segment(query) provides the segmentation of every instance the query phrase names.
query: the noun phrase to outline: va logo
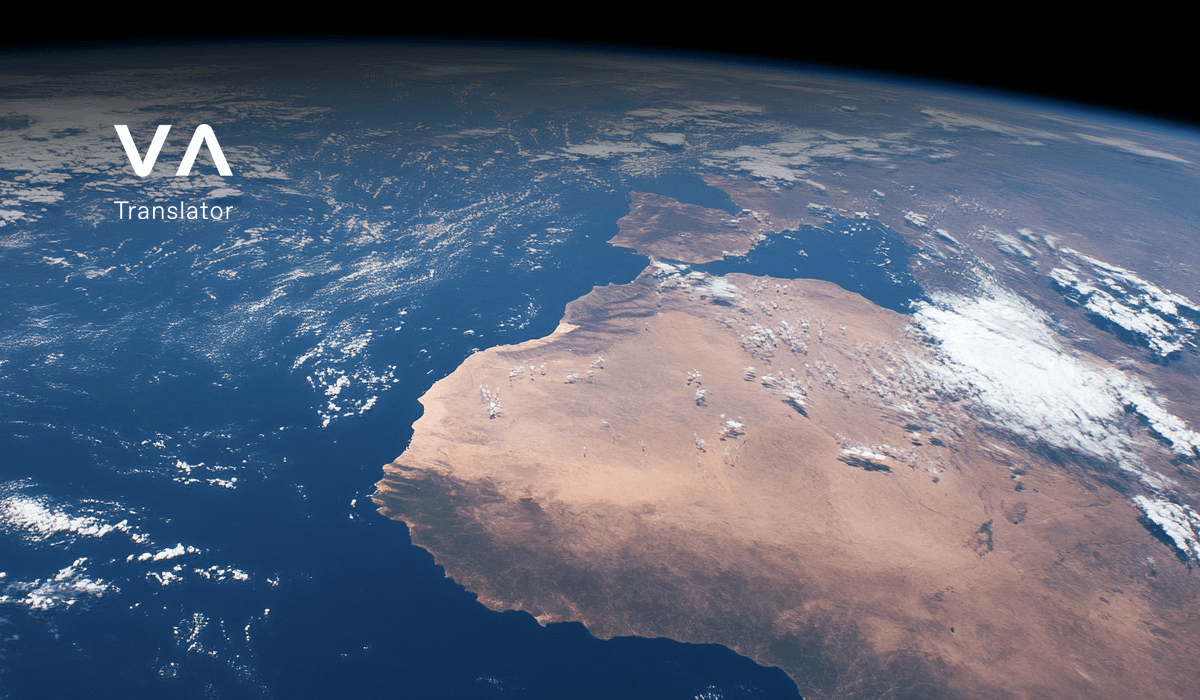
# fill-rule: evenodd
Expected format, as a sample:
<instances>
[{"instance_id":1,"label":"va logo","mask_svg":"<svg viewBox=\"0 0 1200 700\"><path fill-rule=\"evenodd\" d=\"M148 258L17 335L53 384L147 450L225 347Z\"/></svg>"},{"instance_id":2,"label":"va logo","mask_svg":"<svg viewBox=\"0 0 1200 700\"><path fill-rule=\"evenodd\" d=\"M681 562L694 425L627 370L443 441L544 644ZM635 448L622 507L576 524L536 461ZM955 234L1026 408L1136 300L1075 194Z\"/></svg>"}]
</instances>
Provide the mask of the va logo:
<instances>
[{"instance_id":1,"label":"va logo","mask_svg":"<svg viewBox=\"0 0 1200 700\"><path fill-rule=\"evenodd\" d=\"M220 175L229 178L232 174L212 128L206 124L202 124L197 127L176 173L176 177L189 175L202 144L207 147ZM152 170L170 129L171 125L159 125L143 161L126 125L114 125L135 173L140 177L147 177Z\"/></svg>"}]
</instances>

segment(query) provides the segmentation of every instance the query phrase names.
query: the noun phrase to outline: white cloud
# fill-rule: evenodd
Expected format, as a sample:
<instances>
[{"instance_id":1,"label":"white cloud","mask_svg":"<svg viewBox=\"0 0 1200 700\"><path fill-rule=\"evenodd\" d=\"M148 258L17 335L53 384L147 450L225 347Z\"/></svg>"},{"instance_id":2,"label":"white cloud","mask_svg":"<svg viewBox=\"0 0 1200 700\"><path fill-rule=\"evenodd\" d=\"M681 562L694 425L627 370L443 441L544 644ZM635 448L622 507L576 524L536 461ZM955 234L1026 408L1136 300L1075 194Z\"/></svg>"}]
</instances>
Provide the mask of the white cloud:
<instances>
[{"instance_id":1,"label":"white cloud","mask_svg":"<svg viewBox=\"0 0 1200 700\"><path fill-rule=\"evenodd\" d=\"M929 148L906 145L897 138L873 138L861 136L849 136L825 130L791 129L784 139L760 145L744 145L731 149L712 153L713 162L748 172L754 177L770 180L793 181L803 175L810 164L823 160L850 161L881 161L892 155L909 155L919 152L930 152Z\"/></svg>"},{"instance_id":2,"label":"white cloud","mask_svg":"<svg viewBox=\"0 0 1200 700\"><path fill-rule=\"evenodd\" d=\"M1053 269L1048 275L1068 300L1084 308L1090 313L1141 338L1156 354L1164 358L1182 350L1195 347L1193 340L1200 328L1193 319L1200 320L1200 306L1183 296L1162 289L1128 270L1100 261L1068 248L1062 248L1067 267Z\"/></svg>"},{"instance_id":3,"label":"white cloud","mask_svg":"<svg viewBox=\"0 0 1200 700\"><path fill-rule=\"evenodd\" d=\"M1142 381L1067 351L1050 328L1046 315L1022 299L995 285L977 297L935 294L933 304L922 304L913 315L917 324L936 344L937 360L928 370L948 391L966 393L987 413L986 420L1022 438L1084 453L1110 461L1137 474L1148 485L1158 490L1172 484L1170 479L1146 470L1134 450L1135 439L1121 425L1126 408L1139 414L1151 428L1177 454L1189 457L1200 456L1200 436L1155 401Z\"/></svg>"},{"instance_id":4,"label":"white cloud","mask_svg":"<svg viewBox=\"0 0 1200 700\"><path fill-rule=\"evenodd\" d=\"M1174 541L1177 548L1185 555L1195 560L1200 560L1200 515L1187 506L1176 504L1160 499L1150 499L1143 496L1135 496L1134 501L1142 508L1147 518L1156 524Z\"/></svg>"},{"instance_id":5,"label":"white cloud","mask_svg":"<svg viewBox=\"0 0 1200 700\"><path fill-rule=\"evenodd\" d=\"M1123 449L1108 426L1123 412L1106 374L1072 357L1059 344L1041 312L1005 290L994 287L978 298L937 295L934 304L924 304L914 313L917 323L937 344L941 362L933 367L933 373L949 385L967 389L989 412L994 422L1021 436L1104 457Z\"/></svg>"},{"instance_id":6,"label":"white cloud","mask_svg":"<svg viewBox=\"0 0 1200 700\"><path fill-rule=\"evenodd\" d=\"M567 153L589 157L606 158L634 153L642 153L646 151L645 146L633 143L602 142L583 144L564 147L560 149Z\"/></svg>"},{"instance_id":7,"label":"white cloud","mask_svg":"<svg viewBox=\"0 0 1200 700\"><path fill-rule=\"evenodd\" d=\"M1061 140L1065 138L1063 135L1040 129L1019 126L992 119L970 115L959 114L947 110L934 108L925 108L920 111L935 123L950 131L962 129L979 129L1015 138L1024 145L1041 145L1040 140Z\"/></svg>"},{"instance_id":8,"label":"white cloud","mask_svg":"<svg viewBox=\"0 0 1200 700\"><path fill-rule=\"evenodd\" d=\"M645 135L649 140L666 145L675 146L679 146L686 145L686 139L684 133L671 132L673 133L649 133Z\"/></svg>"},{"instance_id":9,"label":"white cloud","mask_svg":"<svg viewBox=\"0 0 1200 700\"><path fill-rule=\"evenodd\" d=\"M106 583L101 579L94 579L84 575L85 564L88 558L79 558L49 579L38 579L32 582L23 582L19 581L8 584L0 596L0 604L14 604L21 605L37 610L47 610L62 606L71 606L82 601L103 596L107 592L118 590L110 583Z\"/></svg>"},{"instance_id":10,"label":"white cloud","mask_svg":"<svg viewBox=\"0 0 1200 700\"><path fill-rule=\"evenodd\" d=\"M130 533L130 528L126 519L114 524L106 523L95 517L70 515L59 509L52 509L37 499L20 494L13 494L0 501L0 528L24 531L27 538L36 541L43 541L57 534L65 534L83 537L102 537L116 531Z\"/></svg>"},{"instance_id":11,"label":"white cloud","mask_svg":"<svg viewBox=\"0 0 1200 700\"><path fill-rule=\"evenodd\" d=\"M1149 157L1180 163L1189 163L1192 162L1174 155L1146 147L1132 140L1114 137L1104 137L1080 133L1075 135L1090 142L1114 147L1126 152Z\"/></svg>"}]
</instances>

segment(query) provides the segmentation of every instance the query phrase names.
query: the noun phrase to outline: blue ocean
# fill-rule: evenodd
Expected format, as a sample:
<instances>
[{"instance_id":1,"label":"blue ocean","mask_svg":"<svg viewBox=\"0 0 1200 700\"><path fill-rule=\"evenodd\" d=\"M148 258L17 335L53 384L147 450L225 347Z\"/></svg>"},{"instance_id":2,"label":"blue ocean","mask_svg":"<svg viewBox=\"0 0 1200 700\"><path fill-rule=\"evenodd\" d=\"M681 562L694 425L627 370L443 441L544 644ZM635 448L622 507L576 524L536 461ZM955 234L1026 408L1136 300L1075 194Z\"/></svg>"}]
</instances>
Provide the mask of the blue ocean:
<instances>
[{"instance_id":1,"label":"blue ocean","mask_svg":"<svg viewBox=\"0 0 1200 700\"><path fill-rule=\"evenodd\" d=\"M409 540L406 526L376 514L370 498L383 466L404 451L421 408L416 399L475 351L550 334L567 304L598 285L630 282L646 267L646 257L608 245L635 189L736 213L736 204L689 171L625 175L600 162L580 169L525 157L547 115L531 111L505 126L515 137L496 137L495 115L460 111L443 93L412 91L394 105L348 102L335 116L320 110L343 96L297 85L287 99L304 118L261 117L224 124L219 134L230 147L231 159L253 174L185 191L168 179L133 180L124 174L82 172L61 181L37 212L0 228L0 529L0 697L326 698L332 696L419 698L641 698L702 700L799 697L792 680L721 647L651 639L596 640L578 623L539 625L527 613L488 611ZM922 293L906 272L904 242L880 225L836 218L829 226L775 234L747 257L696 267L715 274L733 272L828 279L898 311ZM235 208L229 222L117 221L114 203L203 197ZM578 119L563 126L579 137L589 126Z\"/></svg>"}]
</instances>

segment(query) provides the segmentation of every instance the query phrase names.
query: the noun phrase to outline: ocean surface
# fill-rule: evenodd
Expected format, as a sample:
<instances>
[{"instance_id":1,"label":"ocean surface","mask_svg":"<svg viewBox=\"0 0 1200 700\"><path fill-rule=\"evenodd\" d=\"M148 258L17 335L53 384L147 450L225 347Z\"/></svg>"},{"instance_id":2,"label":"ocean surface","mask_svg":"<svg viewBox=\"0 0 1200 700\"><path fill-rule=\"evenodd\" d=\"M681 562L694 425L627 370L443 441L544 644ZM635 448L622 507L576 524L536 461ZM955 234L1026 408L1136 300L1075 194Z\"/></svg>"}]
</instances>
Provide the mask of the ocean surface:
<instances>
[{"instance_id":1,"label":"ocean surface","mask_svg":"<svg viewBox=\"0 0 1200 700\"><path fill-rule=\"evenodd\" d=\"M822 227L804 226L796 230L772 234L753 248L747 256L730 258L693 267L713 275L740 273L786 279L804 278L826 280L861 295L878 305L905 314L910 313L911 303L925 299L924 291L908 271L908 259L916 250L899 235L878 221L831 216L828 224Z\"/></svg>"},{"instance_id":2,"label":"ocean surface","mask_svg":"<svg viewBox=\"0 0 1200 700\"><path fill-rule=\"evenodd\" d=\"M239 213L227 223L116 221L114 200L193 199L197 192L172 192L173 179L122 190L121 175L79 173L59 183L41 210L0 233L0 546L0 698L157 695L177 698L378 696L425 698L796 698L796 686L779 670L760 667L724 648L644 639L595 640L578 624L539 625L526 613L488 611L409 541L406 526L377 515L369 498L383 466L404 451L421 408L416 399L475 351L548 335L568 304L597 285L630 282L647 266L647 258L607 244L637 190L736 214L740 207L687 170L625 175L595 160L586 167L526 157L531 137L483 138L496 131L492 115L464 113L437 91L382 108L349 103L296 120L266 116L221 127L225 143L262 144L263 180L246 180L216 198ZM694 267L709 272L824 278L900 312L922 293L906 271L907 244L878 223L833 217L827 226L773 234L745 257ZM318 89L293 100L297 110L339 102ZM547 116L532 112L511 133L534 134ZM419 121L454 124L431 137ZM587 120L572 120L575 138L587 138Z\"/></svg>"},{"instance_id":3,"label":"ocean surface","mask_svg":"<svg viewBox=\"0 0 1200 700\"><path fill-rule=\"evenodd\" d=\"M364 244L346 245L348 234L318 235L339 225L354 199L235 203L240 209L313 212L264 227L259 235L137 220L95 230L51 206L30 236L0 229L5 304L0 314L0 386L6 429L0 433L0 572L0 697L323 697L346 695L445 698L796 698L796 687L781 671L758 666L722 647L643 639L596 640L579 624L540 626L526 613L488 611L409 541L406 526L376 514L369 498L382 467L404 449L421 409L416 399L475 350L549 334L568 304L597 285L633 280L647 259L607 244L628 206L628 191L561 189L556 206L520 219L475 223L494 232L445 253L438 236L379 236ZM732 206L698 179L675 179L661 189L687 200Z\"/></svg>"}]
</instances>

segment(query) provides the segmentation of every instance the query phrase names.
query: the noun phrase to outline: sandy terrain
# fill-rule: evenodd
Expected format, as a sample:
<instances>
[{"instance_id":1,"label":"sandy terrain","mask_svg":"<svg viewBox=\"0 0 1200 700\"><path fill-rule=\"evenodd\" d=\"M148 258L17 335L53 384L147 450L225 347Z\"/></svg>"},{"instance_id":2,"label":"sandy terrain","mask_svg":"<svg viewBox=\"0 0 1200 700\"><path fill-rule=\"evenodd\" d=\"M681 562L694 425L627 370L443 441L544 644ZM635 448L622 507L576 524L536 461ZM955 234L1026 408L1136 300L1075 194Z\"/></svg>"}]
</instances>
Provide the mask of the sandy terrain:
<instances>
[{"instance_id":1,"label":"sandy terrain","mask_svg":"<svg viewBox=\"0 0 1200 700\"><path fill-rule=\"evenodd\" d=\"M571 304L558 330L547 338L477 353L420 399L425 408L408 449L388 467L374 499L386 515L409 522L414 540L490 608L527 610L543 622L578 619L598 636L637 635L722 644L790 674L806 698L1187 698L1197 688L1197 581L1138 522L1138 510L1119 492L1096 484L1097 465L1018 445L979 427L962 400L933 394L920 368L931 349L907 327L909 320L827 282L691 275L658 263L631 284L600 288ZM682 209L644 195L629 216L647 218Z\"/></svg>"}]
</instances>

